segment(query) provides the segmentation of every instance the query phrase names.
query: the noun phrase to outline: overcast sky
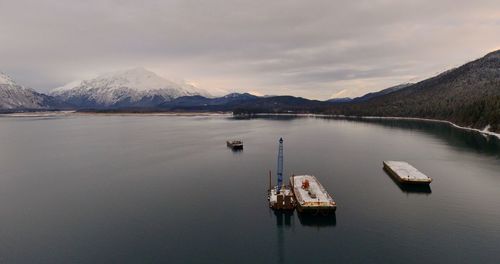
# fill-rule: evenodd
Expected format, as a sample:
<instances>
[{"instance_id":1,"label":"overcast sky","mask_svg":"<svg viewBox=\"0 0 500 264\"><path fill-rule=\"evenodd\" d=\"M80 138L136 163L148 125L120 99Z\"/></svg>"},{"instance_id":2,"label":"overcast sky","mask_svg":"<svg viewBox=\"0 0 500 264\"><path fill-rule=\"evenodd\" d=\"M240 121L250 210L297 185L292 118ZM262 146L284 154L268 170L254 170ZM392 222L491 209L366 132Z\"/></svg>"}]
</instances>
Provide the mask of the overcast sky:
<instances>
[{"instance_id":1,"label":"overcast sky","mask_svg":"<svg viewBox=\"0 0 500 264\"><path fill-rule=\"evenodd\" d=\"M94 0L88 1L0 0L0 70L9 74L19 83L41 91L46 91L72 81L94 77L100 73L142 66L170 79L184 79L215 94L248 91L259 94L287 94L319 99L360 95L401 83L421 80L484 55L489 52L500 48L500 1L451 0L447 1L377 1L251 0L210 0L114 1Z\"/></svg>"}]
</instances>

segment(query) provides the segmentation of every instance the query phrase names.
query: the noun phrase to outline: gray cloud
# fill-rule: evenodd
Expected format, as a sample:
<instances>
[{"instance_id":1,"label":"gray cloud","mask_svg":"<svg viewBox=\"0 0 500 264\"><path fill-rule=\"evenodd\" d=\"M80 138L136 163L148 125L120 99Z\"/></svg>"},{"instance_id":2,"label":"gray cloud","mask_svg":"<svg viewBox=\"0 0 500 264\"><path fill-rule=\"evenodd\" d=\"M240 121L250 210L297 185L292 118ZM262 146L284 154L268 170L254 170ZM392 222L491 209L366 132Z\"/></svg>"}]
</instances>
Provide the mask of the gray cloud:
<instances>
[{"instance_id":1,"label":"gray cloud","mask_svg":"<svg viewBox=\"0 0 500 264\"><path fill-rule=\"evenodd\" d=\"M46 1L0 0L0 70L10 73L21 83L44 92L72 80L92 77L101 72L138 66L149 68L168 78L184 78L212 91L252 91L264 94L288 94L325 99L345 89L342 94L352 96L413 80L419 80L478 57L500 47L500 4L496 1L391 1L387 0L351 1L256 0L248 1L194 1L190 0L162 1Z\"/></svg>"}]
</instances>

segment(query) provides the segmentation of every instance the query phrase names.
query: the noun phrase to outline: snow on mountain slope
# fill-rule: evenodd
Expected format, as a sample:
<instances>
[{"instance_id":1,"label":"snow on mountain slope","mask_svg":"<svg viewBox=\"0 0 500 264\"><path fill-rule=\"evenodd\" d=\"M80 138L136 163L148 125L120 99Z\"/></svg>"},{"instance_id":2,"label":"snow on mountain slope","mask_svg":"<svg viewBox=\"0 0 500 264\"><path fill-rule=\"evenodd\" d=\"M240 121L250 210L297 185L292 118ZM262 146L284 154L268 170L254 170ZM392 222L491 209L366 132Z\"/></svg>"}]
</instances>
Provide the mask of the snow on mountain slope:
<instances>
[{"instance_id":1,"label":"snow on mountain slope","mask_svg":"<svg viewBox=\"0 0 500 264\"><path fill-rule=\"evenodd\" d=\"M0 109L40 109L45 108L56 107L60 106L55 99L43 94L41 94L31 89L19 85L10 77L7 74L0 72Z\"/></svg>"},{"instance_id":2,"label":"snow on mountain slope","mask_svg":"<svg viewBox=\"0 0 500 264\"><path fill-rule=\"evenodd\" d=\"M0 85L16 85L16 84L11 77L4 73L0 72Z\"/></svg>"},{"instance_id":3,"label":"snow on mountain slope","mask_svg":"<svg viewBox=\"0 0 500 264\"><path fill-rule=\"evenodd\" d=\"M54 89L50 94L71 104L80 107L128 107L133 106L152 107L164 102L183 96L197 95L210 96L207 92L192 85L185 83L176 83L161 77L152 72L142 68L135 68L127 70L104 74L90 80L85 80L75 84L69 84L59 88Z\"/></svg>"}]
</instances>

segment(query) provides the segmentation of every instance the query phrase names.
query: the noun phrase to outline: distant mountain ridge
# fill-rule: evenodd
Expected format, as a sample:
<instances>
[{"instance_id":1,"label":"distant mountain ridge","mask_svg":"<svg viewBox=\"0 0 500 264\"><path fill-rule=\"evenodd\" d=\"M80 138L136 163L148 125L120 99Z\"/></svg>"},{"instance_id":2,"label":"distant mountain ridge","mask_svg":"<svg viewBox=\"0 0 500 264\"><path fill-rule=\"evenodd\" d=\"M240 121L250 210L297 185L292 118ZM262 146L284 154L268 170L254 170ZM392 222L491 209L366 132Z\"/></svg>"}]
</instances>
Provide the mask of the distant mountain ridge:
<instances>
[{"instance_id":1,"label":"distant mountain ridge","mask_svg":"<svg viewBox=\"0 0 500 264\"><path fill-rule=\"evenodd\" d=\"M138 107L154 107L164 102L183 96L197 95L210 96L208 92L187 83L178 83L165 79L146 69L140 67L131 69L104 74L92 79L83 81L75 86L68 85L52 90L50 95L66 102L78 108L84 107L91 108L111 108Z\"/></svg>"},{"instance_id":2,"label":"distant mountain ridge","mask_svg":"<svg viewBox=\"0 0 500 264\"><path fill-rule=\"evenodd\" d=\"M242 104L246 102L255 100L260 98L256 96L248 93L232 93L221 97L209 98L201 96L186 96L177 98L171 101L162 103L158 107L163 109L178 110L191 110L206 111L215 110L222 111L228 109L235 105Z\"/></svg>"},{"instance_id":3,"label":"distant mountain ridge","mask_svg":"<svg viewBox=\"0 0 500 264\"><path fill-rule=\"evenodd\" d=\"M374 92L368 93L362 96L354 98L347 97L341 98L333 98L326 101L334 104L339 103L347 103L362 102L370 100L370 99L389 94L397 91L412 85L412 83L404 83L406 84L401 84L384 89L377 92Z\"/></svg>"},{"instance_id":4,"label":"distant mountain ridge","mask_svg":"<svg viewBox=\"0 0 500 264\"><path fill-rule=\"evenodd\" d=\"M138 68L123 72L100 76L94 79L82 82L75 87L67 86L53 91L49 97L18 85L9 77L4 74L0 76L0 108L41 108L50 109L59 107L63 104L71 104L73 109L119 109L126 112L130 109L144 109L140 111L231 111L236 114L267 113L318 113L332 115L357 116L369 116L412 117L445 120L462 126L480 129L488 129L493 132L500 132L500 49L481 58L414 84L402 84L352 99L348 98L338 98L325 101L320 101L290 96L268 96L260 97L246 93L240 94L236 93L214 98L210 97L202 90L188 84L178 84L164 79L142 68Z\"/></svg>"},{"instance_id":5,"label":"distant mountain ridge","mask_svg":"<svg viewBox=\"0 0 500 264\"><path fill-rule=\"evenodd\" d=\"M66 105L64 103L50 96L43 94L37 92L31 89L17 84L11 77L4 73L0 72L0 109L47 109L64 107Z\"/></svg>"},{"instance_id":6,"label":"distant mountain ridge","mask_svg":"<svg viewBox=\"0 0 500 264\"><path fill-rule=\"evenodd\" d=\"M333 104L340 103L347 103L353 101L353 98L347 97L342 97L340 98L333 98L326 100L326 102L333 103Z\"/></svg>"},{"instance_id":7,"label":"distant mountain ridge","mask_svg":"<svg viewBox=\"0 0 500 264\"><path fill-rule=\"evenodd\" d=\"M237 113L318 113L332 115L357 116L410 117L444 120L452 122L461 126L479 129L487 129L492 132L500 132L500 49L481 58L417 83L399 85L352 99L341 99L345 102L335 102L329 101L323 102L288 96L278 96L265 98L261 97L251 101L246 101L235 104L229 104L223 109Z\"/></svg>"},{"instance_id":8,"label":"distant mountain ridge","mask_svg":"<svg viewBox=\"0 0 500 264\"><path fill-rule=\"evenodd\" d=\"M355 98L351 101L356 102L362 102L367 101L371 99L385 95L398 91L411 85L413 84L411 83L403 83L405 84L401 84L387 88L377 92L372 92L364 95L360 97Z\"/></svg>"}]
</instances>

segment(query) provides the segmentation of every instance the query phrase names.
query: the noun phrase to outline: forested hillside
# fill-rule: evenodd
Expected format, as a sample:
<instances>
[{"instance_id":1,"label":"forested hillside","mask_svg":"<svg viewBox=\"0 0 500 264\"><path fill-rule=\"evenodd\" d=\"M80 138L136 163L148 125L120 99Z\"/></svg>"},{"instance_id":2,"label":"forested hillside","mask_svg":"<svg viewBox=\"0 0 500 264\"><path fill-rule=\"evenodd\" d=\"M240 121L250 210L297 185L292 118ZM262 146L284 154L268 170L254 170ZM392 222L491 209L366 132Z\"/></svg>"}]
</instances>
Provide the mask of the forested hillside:
<instances>
[{"instance_id":1,"label":"forested hillside","mask_svg":"<svg viewBox=\"0 0 500 264\"><path fill-rule=\"evenodd\" d=\"M363 102L342 104L334 106L327 111L327 113L334 114L373 116L388 116L428 118L446 120L453 122L459 125L481 129L488 127L491 131L500 132L500 50L488 54L484 57L443 73L437 76L409 86L398 91Z\"/></svg>"}]
</instances>

